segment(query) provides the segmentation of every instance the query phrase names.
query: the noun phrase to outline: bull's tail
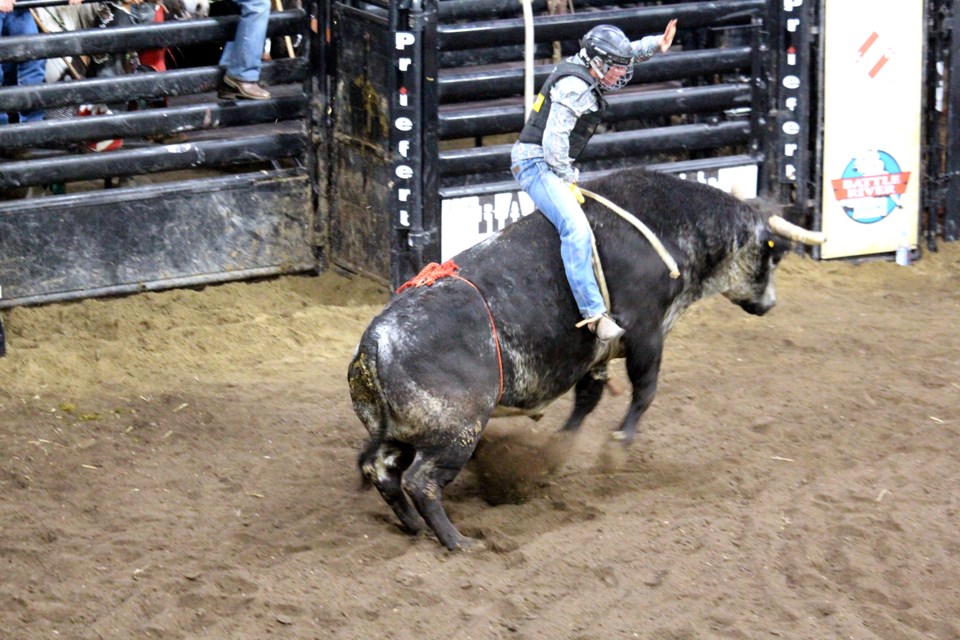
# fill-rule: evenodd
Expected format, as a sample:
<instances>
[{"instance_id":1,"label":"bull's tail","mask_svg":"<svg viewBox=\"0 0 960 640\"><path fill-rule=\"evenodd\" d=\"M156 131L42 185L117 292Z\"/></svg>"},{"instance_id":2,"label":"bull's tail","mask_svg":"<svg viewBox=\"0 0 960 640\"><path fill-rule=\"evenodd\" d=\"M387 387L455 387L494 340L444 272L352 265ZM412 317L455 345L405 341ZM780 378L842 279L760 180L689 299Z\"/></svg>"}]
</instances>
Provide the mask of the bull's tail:
<instances>
[{"instance_id":1,"label":"bull's tail","mask_svg":"<svg viewBox=\"0 0 960 640\"><path fill-rule=\"evenodd\" d=\"M371 485L371 481L362 471L363 466L375 453L381 445L386 431L388 410L377 371L376 342L372 346L374 352L370 353L367 345L362 342L348 369L348 382L354 410L370 434L370 438L357 459L361 477L361 489L368 489Z\"/></svg>"}]
</instances>

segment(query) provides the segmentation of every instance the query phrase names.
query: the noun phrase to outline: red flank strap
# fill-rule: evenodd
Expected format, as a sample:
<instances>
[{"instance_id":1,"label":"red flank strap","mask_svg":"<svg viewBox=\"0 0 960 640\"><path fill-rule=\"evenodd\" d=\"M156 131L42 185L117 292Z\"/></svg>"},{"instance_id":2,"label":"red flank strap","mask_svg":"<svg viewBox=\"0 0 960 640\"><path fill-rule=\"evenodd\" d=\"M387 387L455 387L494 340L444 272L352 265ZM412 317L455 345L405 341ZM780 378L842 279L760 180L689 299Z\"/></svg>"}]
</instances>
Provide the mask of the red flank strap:
<instances>
[{"instance_id":1,"label":"red flank strap","mask_svg":"<svg viewBox=\"0 0 960 640\"><path fill-rule=\"evenodd\" d=\"M433 262L428 264L415 276L399 287L396 292L398 294L411 287L432 286L437 280L455 275L459 268L452 259L440 264Z\"/></svg>"}]
</instances>

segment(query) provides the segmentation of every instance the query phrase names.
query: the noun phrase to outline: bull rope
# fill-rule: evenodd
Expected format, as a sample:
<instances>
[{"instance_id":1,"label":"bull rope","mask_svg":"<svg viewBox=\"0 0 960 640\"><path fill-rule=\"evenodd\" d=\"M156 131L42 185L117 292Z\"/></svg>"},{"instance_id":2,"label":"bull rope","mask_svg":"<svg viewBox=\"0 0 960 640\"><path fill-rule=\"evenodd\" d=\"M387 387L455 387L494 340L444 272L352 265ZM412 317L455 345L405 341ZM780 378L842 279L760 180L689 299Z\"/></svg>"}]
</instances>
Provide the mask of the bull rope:
<instances>
[{"instance_id":1,"label":"bull rope","mask_svg":"<svg viewBox=\"0 0 960 640\"><path fill-rule=\"evenodd\" d=\"M619 215L642 233L656 251L669 270L671 278L675 279L680 276L678 265L659 239L650 229L632 214L601 195L581 187L580 192L604 205ZM594 244L594 253L596 256L596 248ZM599 259L597 265L599 272Z\"/></svg>"},{"instance_id":2,"label":"bull rope","mask_svg":"<svg viewBox=\"0 0 960 640\"><path fill-rule=\"evenodd\" d=\"M607 286L599 256L595 235L591 233L591 243L592 251L591 258L595 276L603 301L608 312L612 310ZM578 328L582 323L577 323ZM589 321L582 321L585 324Z\"/></svg>"},{"instance_id":3,"label":"bull rope","mask_svg":"<svg viewBox=\"0 0 960 640\"><path fill-rule=\"evenodd\" d=\"M500 342L493 314L488 302L478 287L469 280L455 273L461 268L451 259L441 264L434 262L428 264L415 276L399 287L395 292L399 294L410 288L425 286L431 286L438 280L449 277L459 280L467 284L477 292L484 304L487 310L497 354L499 377L499 392L497 398L498 404L503 395L504 383L503 367Z\"/></svg>"}]
</instances>

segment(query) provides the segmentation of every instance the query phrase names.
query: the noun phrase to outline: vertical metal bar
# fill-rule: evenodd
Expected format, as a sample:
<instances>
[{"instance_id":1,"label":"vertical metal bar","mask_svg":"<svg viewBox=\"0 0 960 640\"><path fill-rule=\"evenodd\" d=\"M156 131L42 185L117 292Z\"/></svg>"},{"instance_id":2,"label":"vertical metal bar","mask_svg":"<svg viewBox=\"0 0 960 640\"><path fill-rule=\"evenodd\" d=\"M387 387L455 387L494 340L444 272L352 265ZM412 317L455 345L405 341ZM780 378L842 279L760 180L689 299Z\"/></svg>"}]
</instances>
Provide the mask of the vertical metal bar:
<instances>
[{"instance_id":1,"label":"vertical metal bar","mask_svg":"<svg viewBox=\"0 0 960 640\"><path fill-rule=\"evenodd\" d=\"M776 116L771 124L771 139L768 148L770 171L774 176L774 188L781 204L793 203L796 221L806 224L805 219L810 209L810 147L815 144L818 129L811 125L809 113L813 81L811 77L811 60L813 49L809 33L813 30L812 7L810 1L787 0L770 4L771 30L776 30L777 37L773 37L769 57L775 65L774 77L769 83Z\"/></svg>"},{"instance_id":2,"label":"vertical metal bar","mask_svg":"<svg viewBox=\"0 0 960 640\"><path fill-rule=\"evenodd\" d=\"M768 46L764 33L763 16L755 12L751 17L751 83L750 140L749 147L751 155L758 158L767 154L767 130L770 106L767 102L770 78L765 71L767 59L766 53ZM770 180L769 171L761 170L758 175L758 193L763 196L769 195Z\"/></svg>"},{"instance_id":3,"label":"vertical metal bar","mask_svg":"<svg viewBox=\"0 0 960 640\"><path fill-rule=\"evenodd\" d=\"M439 0L424 0L421 35L422 39L422 95L421 108L423 121L422 156L422 208L421 227L423 235L419 240L420 253L419 258L421 263L440 260L440 213L441 203L439 195L439 52L438 28L439 24Z\"/></svg>"},{"instance_id":4,"label":"vertical metal bar","mask_svg":"<svg viewBox=\"0 0 960 640\"><path fill-rule=\"evenodd\" d=\"M763 109L766 113L766 144L762 151L764 155L760 170L761 180L767 180L767 196L778 202L785 201L784 189L778 180L779 174L780 140L779 127L779 98L782 87L780 80L780 63L783 47L783 33L780 16L781 6L778 2L768 3L763 30L764 34L763 42L766 83L768 100L762 105L753 105L753 110ZM756 98L754 93L750 99Z\"/></svg>"},{"instance_id":5,"label":"vertical metal bar","mask_svg":"<svg viewBox=\"0 0 960 640\"><path fill-rule=\"evenodd\" d=\"M318 149L316 158L318 187L315 224L317 243L315 249L320 267L331 259L329 234L330 224L330 204L333 198L335 145L334 138L335 125L333 116L334 88L333 78L336 71L336 57L333 48L334 15L334 0L315 0L315 13L310 16L311 61L316 63L315 74L318 92L311 104L311 121L315 135L314 144Z\"/></svg>"},{"instance_id":6,"label":"vertical metal bar","mask_svg":"<svg viewBox=\"0 0 960 640\"><path fill-rule=\"evenodd\" d=\"M319 0L307 0L303 7L309 18L307 25L301 34L300 47L300 55L310 61L311 71L303 81L303 90L308 97L308 108L304 121L308 142L305 157L306 167L309 178L311 193L311 208L315 216L319 216L320 193L326 189L320 184L319 157L323 154L317 147L324 144L327 137L319 129L320 124L315 117L317 110L317 100L323 100L324 95L322 89L323 68L318 64L319 58L315 41L317 33L319 6ZM315 220L314 228L318 227Z\"/></svg>"},{"instance_id":7,"label":"vertical metal bar","mask_svg":"<svg viewBox=\"0 0 960 640\"><path fill-rule=\"evenodd\" d=\"M389 4L387 43L392 52L393 72L388 74L386 88L389 104L388 110L390 122L389 149L389 167L393 170L389 209L391 236L390 280L392 288L396 290L404 281L409 269L402 263L406 255L408 236L402 224L410 212L402 207L401 193L409 196L410 190L406 187L410 177L398 180L399 176L409 170L409 166L404 163L397 162L400 145L404 144L406 149L410 148L411 140L420 134L412 131L412 124L407 129L412 135L406 137L400 136L397 127L402 109L404 118L409 110L407 105L401 103L398 91L403 88L403 98L410 99L407 87L399 78L409 66L410 59L402 49L413 43L398 44L401 32L406 34L406 11L401 11L401 3L409 7L409 3L402 0L391 0ZM404 55L398 55L399 46Z\"/></svg>"},{"instance_id":8,"label":"vertical metal bar","mask_svg":"<svg viewBox=\"0 0 960 640\"><path fill-rule=\"evenodd\" d=\"M942 93L943 89L940 69L944 63L943 13L936 0L927 0L928 13L927 22L928 32L926 41L925 96L926 103L924 108L926 129L924 136L923 164L926 168L921 195L921 210L927 211L926 237L928 250L936 251L936 239L939 229L939 214L942 198L939 178L941 174L943 149L939 141L942 130L943 108Z\"/></svg>"},{"instance_id":9,"label":"vertical metal bar","mask_svg":"<svg viewBox=\"0 0 960 640\"><path fill-rule=\"evenodd\" d=\"M815 130L818 132L815 139L813 163L816 167L812 177L812 197L816 203L821 202L823 184L822 173L823 145L822 135L824 120L824 108L823 91L825 74L824 59L824 33L823 16L825 16L825 0L821 0L817 5L818 12L812 17L811 24L816 24L818 29L817 36L816 79L817 94ZM813 205L813 228L817 230L822 229L823 219L821 206ZM820 246L814 246L811 253L816 260L820 258Z\"/></svg>"},{"instance_id":10,"label":"vertical metal bar","mask_svg":"<svg viewBox=\"0 0 960 640\"><path fill-rule=\"evenodd\" d=\"M800 24L797 30L797 42L794 46L797 59L797 75L801 82L797 95L796 120L802 127L799 143L795 153L796 179L796 206L802 211L809 211L813 202L810 191L811 165L811 146L820 129L811 126L810 111L812 88L811 60L814 49L811 35L814 31L813 7L809 1L798 7L800 14Z\"/></svg>"},{"instance_id":11,"label":"vertical metal bar","mask_svg":"<svg viewBox=\"0 0 960 640\"><path fill-rule=\"evenodd\" d=\"M953 0L950 6L950 15L945 25L949 33L948 84L946 91L945 104L950 105L947 109L946 171L945 176L947 182L945 190L945 217L943 235L946 241L957 241L960 237L960 0Z\"/></svg>"},{"instance_id":12,"label":"vertical metal bar","mask_svg":"<svg viewBox=\"0 0 960 640\"><path fill-rule=\"evenodd\" d=\"M390 152L393 170L390 212L393 232L391 255L391 281L396 287L416 274L423 265L423 247L428 241L423 226L423 173L424 169L423 146L424 131L423 96L423 0L399 0L391 3L391 21L388 35L395 65L394 73L389 74L388 87L390 122Z\"/></svg>"}]
</instances>

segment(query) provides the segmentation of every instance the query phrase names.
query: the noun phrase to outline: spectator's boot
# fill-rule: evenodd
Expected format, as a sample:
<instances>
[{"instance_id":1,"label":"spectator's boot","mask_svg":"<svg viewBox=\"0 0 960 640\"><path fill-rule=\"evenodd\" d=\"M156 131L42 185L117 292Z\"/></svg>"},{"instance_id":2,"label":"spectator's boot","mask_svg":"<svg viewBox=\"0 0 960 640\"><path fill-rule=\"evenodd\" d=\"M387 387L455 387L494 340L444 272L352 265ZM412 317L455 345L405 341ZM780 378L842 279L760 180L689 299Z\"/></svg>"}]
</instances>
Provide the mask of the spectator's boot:
<instances>
[{"instance_id":1,"label":"spectator's boot","mask_svg":"<svg viewBox=\"0 0 960 640\"><path fill-rule=\"evenodd\" d=\"M229 77L231 76L224 75L222 83L218 91L218 97L222 99L236 99L265 100L271 98L270 92L264 89L256 82L246 82Z\"/></svg>"}]
</instances>

